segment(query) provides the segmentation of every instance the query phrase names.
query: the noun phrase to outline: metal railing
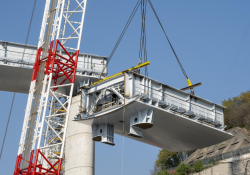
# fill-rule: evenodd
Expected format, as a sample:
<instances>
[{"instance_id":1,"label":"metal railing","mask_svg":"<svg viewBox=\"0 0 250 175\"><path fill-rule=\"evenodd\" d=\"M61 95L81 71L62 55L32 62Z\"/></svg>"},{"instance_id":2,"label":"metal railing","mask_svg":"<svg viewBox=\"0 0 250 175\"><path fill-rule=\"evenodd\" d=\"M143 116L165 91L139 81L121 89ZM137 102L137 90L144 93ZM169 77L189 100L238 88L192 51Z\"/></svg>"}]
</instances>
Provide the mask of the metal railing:
<instances>
[{"instance_id":1,"label":"metal railing","mask_svg":"<svg viewBox=\"0 0 250 175\"><path fill-rule=\"evenodd\" d=\"M123 103L122 99L117 98L113 98L109 93L106 97L105 95L105 100L100 100L97 104L91 103L90 108L91 109L93 105L96 105L93 111L93 113L98 113L96 112L104 111L111 108L121 105ZM124 87L123 88L124 83L122 82L120 83L118 83L108 87L106 88L112 88L116 89L120 94L121 92L121 95L124 95L123 89ZM82 108L83 107L78 108L81 110ZM80 113L82 112L84 111L80 111Z\"/></svg>"},{"instance_id":2,"label":"metal railing","mask_svg":"<svg viewBox=\"0 0 250 175\"><path fill-rule=\"evenodd\" d=\"M225 160L231 158L238 158L239 160L241 159L240 156L243 156L245 154L249 154L250 152L250 146L246 146L248 147L241 148L233 151L227 152L213 156L209 157L206 157L206 156L202 159L193 160L188 163L189 165L194 164L199 161L203 162L202 163L205 167L220 161ZM167 171L172 171L176 169L178 167L175 167L167 169Z\"/></svg>"},{"instance_id":3,"label":"metal railing","mask_svg":"<svg viewBox=\"0 0 250 175\"><path fill-rule=\"evenodd\" d=\"M143 88L136 86L134 86L134 95L143 94L144 96L148 96L148 98L160 103L164 103L166 108L183 114L188 114L188 113L197 119L203 122L221 127L223 126L223 118L222 114L217 112L213 109L210 109L205 107L198 104L193 101L188 100L184 100L168 93L162 92L159 90L154 89L149 87Z\"/></svg>"},{"instance_id":4,"label":"metal railing","mask_svg":"<svg viewBox=\"0 0 250 175\"><path fill-rule=\"evenodd\" d=\"M23 52L12 51L8 50L7 53L8 53L6 58L5 54L5 50L1 49L0 50L0 64L3 64L13 66L18 66L29 68L33 68L34 63L35 59L36 53L26 53L24 54L24 58L22 61L21 59ZM78 65L76 73L77 72L86 72L84 71L100 74L100 73L103 69L105 65L105 64L82 61L78 60ZM9 59L10 58L12 59Z\"/></svg>"}]
</instances>

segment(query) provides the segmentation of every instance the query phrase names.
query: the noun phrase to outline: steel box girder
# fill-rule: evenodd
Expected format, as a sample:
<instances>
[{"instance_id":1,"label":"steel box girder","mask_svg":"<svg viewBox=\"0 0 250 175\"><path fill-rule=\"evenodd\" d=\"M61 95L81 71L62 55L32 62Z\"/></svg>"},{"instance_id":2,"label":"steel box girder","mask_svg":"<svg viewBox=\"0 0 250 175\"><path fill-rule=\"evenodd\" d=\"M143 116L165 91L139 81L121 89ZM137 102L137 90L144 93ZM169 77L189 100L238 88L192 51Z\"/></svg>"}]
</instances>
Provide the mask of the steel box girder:
<instances>
[{"instance_id":1,"label":"steel box girder","mask_svg":"<svg viewBox=\"0 0 250 175\"><path fill-rule=\"evenodd\" d=\"M232 138L233 136L225 131L218 129L180 115L169 112L157 107L150 105L144 103L139 101L134 101L126 105L125 110L125 123L124 121L125 128L125 132L123 135L123 123L119 122L123 120L123 106L108 110L97 114L88 119L83 119L76 121L85 124L89 125L98 124L110 124L114 125L114 133L123 136L157 147L166 149L170 151L186 151L191 150L198 149L216 144ZM133 137L128 135L130 130L130 119L131 115L135 113L139 110L142 110L146 108L154 108L154 114L153 127L148 129L142 130L143 137L139 138Z\"/></svg>"}]
</instances>

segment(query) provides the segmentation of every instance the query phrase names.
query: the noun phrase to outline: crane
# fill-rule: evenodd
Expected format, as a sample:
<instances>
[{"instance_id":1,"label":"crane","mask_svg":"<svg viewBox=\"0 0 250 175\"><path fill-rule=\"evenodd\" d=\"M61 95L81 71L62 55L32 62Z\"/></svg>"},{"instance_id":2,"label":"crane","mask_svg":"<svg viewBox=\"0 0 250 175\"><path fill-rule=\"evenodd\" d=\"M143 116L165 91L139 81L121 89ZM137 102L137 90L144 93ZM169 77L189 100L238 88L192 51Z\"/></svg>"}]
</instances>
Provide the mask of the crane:
<instances>
[{"instance_id":1,"label":"crane","mask_svg":"<svg viewBox=\"0 0 250 175\"><path fill-rule=\"evenodd\" d=\"M65 139L73 91L78 58L83 26L85 15L87 0L46 0L45 7L40 34L39 39L33 72L24 119L19 146L14 173L14 175L24 174L39 175L43 174L60 175L64 162L64 151ZM190 89L193 93L193 88L199 85L192 85L177 56L163 28L150 0L148 1L166 37L187 81L189 87L182 90ZM138 0L137 4L118 41L108 60L108 63L112 57L135 13L142 1L144 9L147 1ZM142 31L142 38L141 43L142 47L139 56L141 58L143 49L146 50L145 36L145 29ZM145 13L143 17L144 21L141 28L145 27ZM101 76L107 65L102 70ZM148 61L143 64L147 65Z\"/></svg>"},{"instance_id":2,"label":"crane","mask_svg":"<svg viewBox=\"0 0 250 175\"><path fill-rule=\"evenodd\" d=\"M68 119L73 91L79 51L86 8L87 0L46 0L41 29L39 39L33 72L24 119L14 173L14 175L25 174L37 175L43 174L60 175L63 163L64 145Z\"/></svg>"}]
</instances>

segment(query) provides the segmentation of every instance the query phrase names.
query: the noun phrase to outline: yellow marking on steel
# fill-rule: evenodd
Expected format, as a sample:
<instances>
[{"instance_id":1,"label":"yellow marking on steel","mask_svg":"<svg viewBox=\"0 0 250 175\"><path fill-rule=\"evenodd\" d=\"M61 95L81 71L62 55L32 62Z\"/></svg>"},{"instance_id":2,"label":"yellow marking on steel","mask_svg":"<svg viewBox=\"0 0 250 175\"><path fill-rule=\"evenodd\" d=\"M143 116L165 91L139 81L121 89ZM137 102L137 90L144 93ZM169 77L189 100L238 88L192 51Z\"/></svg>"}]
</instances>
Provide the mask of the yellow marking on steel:
<instances>
[{"instance_id":1,"label":"yellow marking on steel","mask_svg":"<svg viewBox=\"0 0 250 175\"><path fill-rule=\"evenodd\" d=\"M58 136L57 138L53 138L48 141L48 143L49 143L54 140L54 139L59 140Z\"/></svg>"},{"instance_id":2,"label":"yellow marking on steel","mask_svg":"<svg viewBox=\"0 0 250 175\"><path fill-rule=\"evenodd\" d=\"M53 167L56 169L58 169L58 167ZM61 169L64 169L62 166Z\"/></svg>"},{"instance_id":3,"label":"yellow marking on steel","mask_svg":"<svg viewBox=\"0 0 250 175\"><path fill-rule=\"evenodd\" d=\"M55 112L53 111L59 111L57 110L59 109L53 109L51 113ZM65 112L65 110L59 110L60 112Z\"/></svg>"},{"instance_id":4,"label":"yellow marking on steel","mask_svg":"<svg viewBox=\"0 0 250 175\"><path fill-rule=\"evenodd\" d=\"M192 86L192 84L189 78L188 80L187 78L187 82L188 86Z\"/></svg>"},{"instance_id":5,"label":"yellow marking on steel","mask_svg":"<svg viewBox=\"0 0 250 175\"><path fill-rule=\"evenodd\" d=\"M117 106L117 104L115 104L115 105L104 108L103 109L103 110L107 110L107 109Z\"/></svg>"},{"instance_id":6,"label":"yellow marking on steel","mask_svg":"<svg viewBox=\"0 0 250 175\"><path fill-rule=\"evenodd\" d=\"M52 126L56 125L54 124L50 125ZM49 130L51 130L51 127L49 127Z\"/></svg>"},{"instance_id":7,"label":"yellow marking on steel","mask_svg":"<svg viewBox=\"0 0 250 175\"><path fill-rule=\"evenodd\" d=\"M122 72L129 71L130 71L134 69L135 70L139 68L145 67L146 66L150 64L150 61L148 61L146 62L133 67L126 70L113 75L105 78L101 80L95 82L91 84L91 86L102 82L112 78L120 75L124 73Z\"/></svg>"},{"instance_id":8,"label":"yellow marking on steel","mask_svg":"<svg viewBox=\"0 0 250 175\"><path fill-rule=\"evenodd\" d=\"M105 106L109 105L116 102L114 100L113 102L107 103L102 106Z\"/></svg>"}]
</instances>

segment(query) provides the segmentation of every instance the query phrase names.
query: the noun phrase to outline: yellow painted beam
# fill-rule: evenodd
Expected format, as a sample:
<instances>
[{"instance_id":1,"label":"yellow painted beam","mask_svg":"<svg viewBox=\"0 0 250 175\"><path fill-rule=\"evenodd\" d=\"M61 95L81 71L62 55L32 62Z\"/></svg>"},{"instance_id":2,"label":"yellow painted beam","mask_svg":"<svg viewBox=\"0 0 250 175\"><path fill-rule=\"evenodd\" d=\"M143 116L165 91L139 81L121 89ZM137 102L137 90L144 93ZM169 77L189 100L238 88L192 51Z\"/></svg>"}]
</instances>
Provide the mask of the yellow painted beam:
<instances>
[{"instance_id":1,"label":"yellow painted beam","mask_svg":"<svg viewBox=\"0 0 250 175\"><path fill-rule=\"evenodd\" d=\"M60 140L59 139L58 137L54 138L54 137L47 142L49 143L56 139L56 140Z\"/></svg>"},{"instance_id":2,"label":"yellow painted beam","mask_svg":"<svg viewBox=\"0 0 250 175\"><path fill-rule=\"evenodd\" d=\"M56 169L58 169L58 167L53 167ZM61 169L64 169L62 166Z\"/></svg>"},{"instance_id":3,"label":"yellow painted beam","mask_svg":"<svg viewBox=\"0 0 250 175\"><path fill-rule=\"evenodd\" d=\"M134 69L135 70L139 68L145 67L146 66L150 64L150 61L148 61L146 62L133 67L126 70L113 75L105 78L101 80L95 82L91 84L91 86L102 82L108 80L112 78L120 75L124 73L122 72L130 71Z\"/></svg>"},{"instance_id":4,"label":"yellow painted beam","mask_svg":"<svg viewBox=\"0 0 250 175\"><path fill-rule=\"evenodd\" d=\"M180 90L184 91L198 86L203 85L200 83L196 83L198 84L195 84L191 86L186 87L181 89Z\"/></svg>"},{"instance_id":5,"label":"yellow painted beam","mask_svg":"<svg viewBox=\"0 0 250 175\"><path fill-rule=\"evenodd\" d=\"M53 111L59 111L57 110L59 109L53 109L51 113L55 112ZM65 112L65 110L59 110L60 112Z\"/></svg>"}]
</instances>

